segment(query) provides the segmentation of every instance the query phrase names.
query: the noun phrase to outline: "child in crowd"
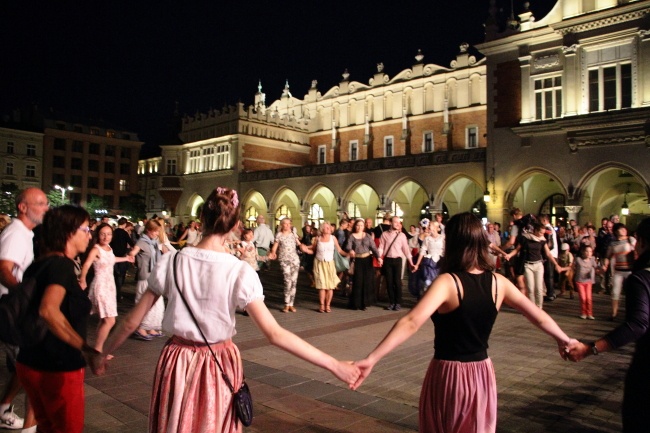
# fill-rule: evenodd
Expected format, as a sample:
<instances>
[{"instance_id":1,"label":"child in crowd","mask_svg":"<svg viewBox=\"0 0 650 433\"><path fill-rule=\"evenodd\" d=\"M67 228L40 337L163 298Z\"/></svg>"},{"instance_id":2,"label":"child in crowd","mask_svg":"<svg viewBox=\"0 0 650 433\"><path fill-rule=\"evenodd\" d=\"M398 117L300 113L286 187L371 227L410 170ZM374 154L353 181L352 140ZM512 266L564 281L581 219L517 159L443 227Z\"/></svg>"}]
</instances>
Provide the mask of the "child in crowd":
<instances>
[{"instance_id":1,"label":"child in crowd","mask_svg":"<svg viewBox=\"0 0 650 433\"><path fill-rule=\"evenodd\" d=\"M592 305L592 288L595 281L595 274L600 271L593 256L593 248L588 244L583 244L580 249L579 257L576 258L574 263L575 275L575 285L580 295L581 307L581 313L580 318L594 320Z\"/></svg>"},{"instance_id":2,"label":"child in crowd","mask_svg":"<svg viewBox=\"0 0 650 433\"><path fill-rule=\"evenodd\" d=\"M241 235L241 241L239 245L236 249L239 254L240 260L244 261L250 265L255 271L259 271L258 262L266 261L267 258L258 255L256 246L253 242L254 233L253 230L247 228L242 230Z\"/></svg>"},{"instance_id":3,"label":"child in crowd","mask_svg":"<svg viewBox=\"0 0 650 433\"><path fill-rule=\"evenodd\" d=\"M564 272L560 273L558 277L558 286L560 290L560 296L563 296L568 288L570 300L571 299L575 298L573 293L575 289L574 284L574 273L573 266L574 259L573 255L570 251L570 245L567 243L562 243L560 253L557 260L560 266L564 268L569 268Z\"/></svg>"}]
</instances>

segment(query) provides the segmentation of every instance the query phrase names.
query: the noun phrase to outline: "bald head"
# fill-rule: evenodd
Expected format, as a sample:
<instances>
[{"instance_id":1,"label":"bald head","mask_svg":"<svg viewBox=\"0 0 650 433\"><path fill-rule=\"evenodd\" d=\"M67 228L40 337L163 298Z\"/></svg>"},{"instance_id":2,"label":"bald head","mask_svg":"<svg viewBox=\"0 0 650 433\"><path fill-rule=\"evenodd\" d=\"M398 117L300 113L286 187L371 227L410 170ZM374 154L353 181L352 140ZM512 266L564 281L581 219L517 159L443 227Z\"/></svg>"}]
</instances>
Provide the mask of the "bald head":
<instances>
[{"instance_id":1,"label":"bald head","mask_svg":"<svg viewBox=\"0 0 650 433\"><path fill-rule=\"evenodd\" d=\"M43 222L43 218L49 207L48 202L48 198L42 190L38 188L27 188L16 197L16 206L18 217L30 230Z\"/></svg>"}]
</instances>

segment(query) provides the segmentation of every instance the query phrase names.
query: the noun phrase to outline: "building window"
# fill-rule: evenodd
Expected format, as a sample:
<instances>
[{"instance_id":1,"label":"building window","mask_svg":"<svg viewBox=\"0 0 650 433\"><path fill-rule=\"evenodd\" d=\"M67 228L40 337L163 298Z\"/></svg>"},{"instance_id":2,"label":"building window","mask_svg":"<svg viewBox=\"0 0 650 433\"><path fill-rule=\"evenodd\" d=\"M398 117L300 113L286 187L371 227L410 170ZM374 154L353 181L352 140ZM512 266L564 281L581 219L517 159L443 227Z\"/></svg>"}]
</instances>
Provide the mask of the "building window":
<instances>
[{"instance_id":1,"label":"building window","mask_svg":"<svg viewBox=\"0 0 650 433\"><path fill-rule=\"evenodd\" d=\"M124 163L120 164L120 174L127 175L130 173L130 164L129 164Z\"/></svg>"},{"instance_id":2,"label":"building window","mask_svg":"<svg viewBox=\"0 0 650 433\"><path fill-rule=\"evenodd\" d=\"M200 150L196 149L198 150L191 150L189 156L189 172L191 173L195 173L199 172L200 168Z\"/></svg>"},{"instance_id":3,"label":"building window","mask_svg":"<svg viewBox=\"0 0 650 433\"><path fill-rule=\"evenodd\" d=\"M94 189L98 188L99 185L98 178L94 177L88 177L87 180L87 187L90 188L94 188Z\"/></svg>"},{"instance_id":4,"label":"building window","mask_svg":"<svg viewBox=\"0 0 650 433\"><path fill-rule=\"evenodd\" d=\"M291 218L291 213L287 206L286 205L282 205L277 208L275 215L275 219L276 227L280 224L281 220L285 218L285 217L290 218Z\"/></svg>"},{"instance_id":5,"label":"building window","mask_svg":"<svg viewBox=\"0 0 650 433\"><path fill-rule=\"evenodd\" d=\"M82 170L82 159L80 158L72 158L71 161L71 169L74 170Z\"/></svg>"},{"instance_id":6,"label":"building window","mask_svg":"<svg viewBox=\"0 0 650 433\"><path fill-rule=\"evenodd\" d=\"M130 148L127 148L123 147L122 149L121 147L120 153L121 157L125 159L130 159L131 155L131 151Z\"/></svg>"},{"instance_id":7,"label":"building window","mask_svg":"<svg viewBox=\"0 0 650 433\"><path fill-rule=\"evenodd\" d=\"M119 182L119 190L122 191L128 191L128 181L124 179L120 179Z\"/></svg>"},{"instance_id":8,"label":"building window","mask_svg":"<svg viewBox=\"0 0 650 433\"><path fill-rule=\"evenodd\" d=\"M215 149L214 147L207 147L202 150L203 159L204 167L204 171L211 171L215 169L216 169L214 157Z\"/></svg>"},{"instance_id":9,"label":"building window","mask_svg":"<svg viewBox=\"0 0 650 433\"><path fill-rule=\"evenodd\" d=\"M428 153L433 152L434 147L433 136L433 132L429 131L423 133L423 151L424 153Z\"/></svg>"},{"instance_id":10,"label":"building window","mask_svg":"<svg viewBox=\"0 0 650 433\"><path fill-rule=\"evenodd\" d=\"M313 226L317 228L324 222L324 214L323 210L320 205L316 204L311 204L310 211L308 217L308 222Z\"/></svg>"},{"instance_id":11,"label":"building window","mask_svg":"<svg viewBox=\"0 0 650 433\"><path fill-rule=\"evenodd\" d=\"M53 167L56 168L65 168L65 160L64 156L55 155L54 157L53 155Z\"/></svg>"},{"instance_id":12,"label":"building window","mask_svg":"<svg viewBox=\"0 0 650 433\"><path fill-rule=\"evenodd\" d=\"M347 210L348 216L353 219L360 218L362 217L361 214L359 207L354 202L350 201L348 203Z\"/></svg>"},{"instance_id":13,"label":"building window","mask_svg":"<svg viewBox=\"0 0 650 433\"><path fill-rule=\"evenodd\" d=\"M52 177L52 185L62 185L66 184L65 175L63 174L58 173L54 173Z\"/></svg>"},{"instance_id":14,"label":"building window","mask_svg":"<svg viewBox=\"0 0 650 433\"><path fill-rule=\"evenodd\" d=\"M404 214L403 210L401 208L397 202L393 201L391 204L391 211L392 215L402 218Z\"/></svg>"},{"instance_id":15,"label":"building window","mask_svg":"<svg viewBox=\"0 0 650 433\"><path fill-rule=\"evenodd\" d=\"M114 173L115 169L115 165L114 162L111 162L107 161L105 162L104 163L104 172L107 173Z\"/></svg>"},{"instance_id":16,"label":"building window","mask_svg":"<svg viewBox=\"0 0 650 433\"><path fill-rule=\"evenodd\" d=\"M37 166L28 164L25 168L25 176L28 177L36 177L36 167Z\"/></svg>"},{"instance_id":17,"label":"building window","mask_svg":"<svg viewBox=\"0 0 650 433\"><path fill-rule=\"evenodd\" d=\"M72 144L72 152L81 153L83 152L83 142L78 140L74 140Z\"/></svg>"},{"instance_id":18,"label":"building window","mask_svg":"<svg viewBox=\"0 0 650 433\"><path fill-rule=\"evenodd\" d=\"M325 164L327 163L326 154L326 145L320 145L318 148L318 154L317 163L320 164Z\"/></svg>"},{"instance_id":19,"label":"building window","mask_svg":"<svg viewBox=\"0 0 650 433\"><path fill-rule=\"evenodd\" d=\"M589 70L588 81L589 79L589 112L614 110L632 107L632 68L630 63L607 66L603 66Z\"/></svg>"},{"instance_id":20,"label":"building window","mask_svg":"<svg viewBox=\"0 0 650 433\"><path fill-rule=\"evenodd\" d=\"M213 168L219 170L226 169L231 169L230 148L230 144L223 144L216 146L216 156L215 154L216 162L216 166Z\"/></svg>"},{"instance_id":21,"label":"building window","mask_svg":"<svg viewBox=\"0 0 650 433\"><path fill-rule=\"evenodd\" d=\"M384 156L387 157L392 157L394 153L393 144L393 137L391 136L389 137L384 137Z\"/></svg>"},{"instance_id":22,"label":"building window","mask_svg":"<svg viewBox=\"0 0 650 433\"><path fill-rule=\"evenodd\" d=\"M176 167L177 163L176 159L167 159L167 168L166 173L169 175L175 175L176 173Z\"/></svg>"},{"instance_id":23,"label":"building window","mask_svg":"<svg viewBox=\"0 0 650 433\"><path fill-rule=\"evenodd\" d=\"M93 135L99 135L99 130L96 128L91 128L90 130L90 134Z\"/></svg>"},{"instance_id":24,"label":"building window","mask_svg":"<svg viewBox=\"0 0 650 433\"><path fill-rule=\"evenodd\" d=\"M32 156L32 157L36 156L36 145L34 144L27 144L27 156Z\"/></svg>"},{"instance_id":25,"label":"building window","mask_svg":"<svg viewBox=\"0 0 650 433\"><path fill-rule=\"evenodd\" d=\"M83 130L81 126L75 125L73 128L74 132L81 133L83 132Z\"/></svg>"},{"instance_id":26,"label":"building window","mask_svg":"<svg viewBox=\"0 0 650 433\"><path fill-rule=\"evenodd\" d=\"M99 144L97 143L89 143L89 153L92 154L99 154Z\"/></svg>"},{"instance_id":27,"label":"building window","mask_svg":"<svg viewBox=\"0 0 650 433\"><path fill-rule=\"evenodd\" d=\"M5 174L8 175L13 175L14 173L14 163L12 162L6 162L5 167Z\"/></svg>"},{"instance_id":28,"label":"building window","mask_svg":"<svg viewBox=\"0 0 650 433\"><path fill-rule=\"evenodd\" d=\"M115 155L115 146L111 145L106 145L105 148L105 156L108 157L114 157Z\"/></svg>"},{"instance_id":29,"label":"building window","mask_svg":"<svg viewBox=\"0 0 650 433\"><path fill-rule=\"evenodd\" d=\"M13 154L15 149L15 145L14 142L7 142L6 153L9 154Z\"/></svg>"},{"instance_id":30,"label":"building window","mask_svg":"<svg viewBox=\"0 0 650 433\"><path fill-rule=\"evenodd\" d=\"M78 175L72 175L70 185L74 187L81 188L82 186L82 176Z\"/></svg>"},{"instance_id":31,"label":"building window","mask_svg":"<svg viewBox=\"0 0 650 433\"><path fill-rule=\"evenodd\" d=\"M250 206L245 212L245 224L246 228L250 228L251 229L257 227L257 223L256 221L258 214L257 210L254 206Z\"/></svg>"},{"instance_id":32,"label":"building window","mask_svg":"<svg viewBox=\"0 0 650 433\"><path fill-rule=\"evenodd\" d=\"M65 150L66 148L66 143L65 139L59 138L55 138L54 141L54 149L57 150Z\"/></svg>"},{"instance_id":33,"label":"building window","mask_svg":"<svg viewBox=\"0 0 650 433\"><path fill-rule=\"evenodd\" d=\"M114 179L109 178L105 178L107 179L104 179L104 189L109 190L113 190L114 188Z\"/></svg>"},{"instance_id":34,"label":"building window","mask_svg":"<svg viewBox=\"0 0 650 433\"><path fill-rule=\"evenodd\" d=\"M544 120L562 117L562 81L561 76L556 76L534 80L535 107L536 120Z\"/></svg>"},{"instance_id":35,"label":"building window","mask_svg":"<svg viewBox=\"0 0 650 433\"><path fill-rule=\"evenodd\" d=\"M359 147L358 140L353 140L355 141L350 141L349 156L349 160L351 161L355 161L359 159L358 148Z\"/></svg>"},{"instance_id":36,"label":"building window","mask_svg":"<svg viewBox=\"0 0 650 433\"><path fill-rule=\"evenodd\" d=\"M479 147L478 146L478 127L476 126L470 126L466 128L466 148L470 149Z\"/></svg>"},{"instance_id":37,"label":"building window","mask_svg":"<svg viewBox=\"0 0 650 433\"><path fill-rule=\"evenodd\" d=\"M97 160L88 160L88 169L89 171L98 172L99 170L99 161Z\"/></svg>"}]
</instances>

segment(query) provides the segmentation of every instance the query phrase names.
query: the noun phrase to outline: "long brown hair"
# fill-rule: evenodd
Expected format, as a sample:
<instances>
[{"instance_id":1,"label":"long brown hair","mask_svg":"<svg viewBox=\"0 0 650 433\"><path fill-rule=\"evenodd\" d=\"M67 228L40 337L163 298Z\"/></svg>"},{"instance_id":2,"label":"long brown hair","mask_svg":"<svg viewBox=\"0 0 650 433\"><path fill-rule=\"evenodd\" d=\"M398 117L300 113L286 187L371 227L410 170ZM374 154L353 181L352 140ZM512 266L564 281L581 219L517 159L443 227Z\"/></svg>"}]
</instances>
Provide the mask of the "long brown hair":
<instances>
[{"instance_id":1,"label":"long brown hair","mask_svg":"<svg viewBox=\"0 0 650 433\"><path fill-rule=\"evenodd\" d=\"M441 272L460 272L469 270L475 267L485 271L492 271L494 268L490 261L489 242L481 222L476 216L469 212L465 212L454 216L448 221L445 227L445 252L441 264Z\"/></svg>"},{"instance_id":2,"label":"long brown hair","mask_svg":"<svg viewBox=\"0 0 650 433\"><path fill-rule=\"evenodd\" d=\"M219 187L214 189L203 205L201 216L202 231L204 236L216 234L225 234L231 231L239 221L240 209L238 197L236 191L228 188Z\"/></svg>"}]
</instances>

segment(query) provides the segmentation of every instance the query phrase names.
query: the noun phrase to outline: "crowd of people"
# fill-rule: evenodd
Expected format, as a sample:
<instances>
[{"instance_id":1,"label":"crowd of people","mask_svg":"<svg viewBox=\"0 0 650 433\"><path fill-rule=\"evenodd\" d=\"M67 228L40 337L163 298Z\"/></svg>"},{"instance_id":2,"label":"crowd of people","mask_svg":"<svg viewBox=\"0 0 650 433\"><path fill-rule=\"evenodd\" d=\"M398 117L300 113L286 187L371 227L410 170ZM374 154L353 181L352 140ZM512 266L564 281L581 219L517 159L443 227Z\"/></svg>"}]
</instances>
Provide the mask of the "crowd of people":
<instances>
[{"instance_id":1,"label":"crowd of people","mask_svg":"<svg viewBox=\"0 0 650 433\"><path fill-rule=\"evenodd\" d=\"M49 209L46 195L38 188L27 188L16 199L16 217L9 224L4 215L0 222L0 282L3 295L18 289L23 278L36 280L31 307L48 328L43 340L15 347L5 345L11 378L0 398L0 423L8 428L48 432L82 432L84 424L84 376L87 363L99 375L127 338L149 341L156 337L169 336L156 368L149 417L149 431L188 432L241 432L241 424L233 412L230 384L238 390L244 380L241 356L232 339L236 332L235 311L244 311L272 344L333 374L353 389L358 388L381 358L415 333L430 317L435 325L435 352L423 384L420 401L420 432L496 431L497 391L493 365L486 351L492 327L503 302L523 313L533 324L556 340L561 358L575 361L637 341L637 346L626 382L623 415L624 432L644 431L643 415L650 406L650 358L650 218L642 221L633 237L615 215L602 221L598 230L591 224L553 227L548 215L535 216L513 209L511 222L502 233L498 222L484 224L472 213L461 213L445 221L440 213L405 230L399 217L388 215L375 227L372 219L342 219L337 227L329 222L303 225L301 237L289 218L281 219L275 232L260 214L253 229L242 228L237 191L219 187L207 198L198 221L172 226L165 219L153 217L136 225L121 217L115 227L108 221L94 221L83 208L67 205ZM348 309L364 311L386 297L385 310L402 310L402 280L408 276L408 290L418 300L365 359L355 362L340 362L281 327L265 305L260 274L277 261L284 279L283 313L296 313L298 272L310 273L313 289L318 291L318 313L331 313L334 289L347 290ZM611 320L616 320L622 293L626 294L625 322L598 341L588 343L569 338L543 309L543 303L578 292L581 319L593 319L592 293L597 283L612 296ZM136 306L116 325L117 307L129 266L135 266ZM14 413L13 401L22 386L27 394L24 420ZM92 345L86 340L89 314L98 314L97 334ZM216 356L224 371L213 368Z\"/></svg>"}]
</instances>

